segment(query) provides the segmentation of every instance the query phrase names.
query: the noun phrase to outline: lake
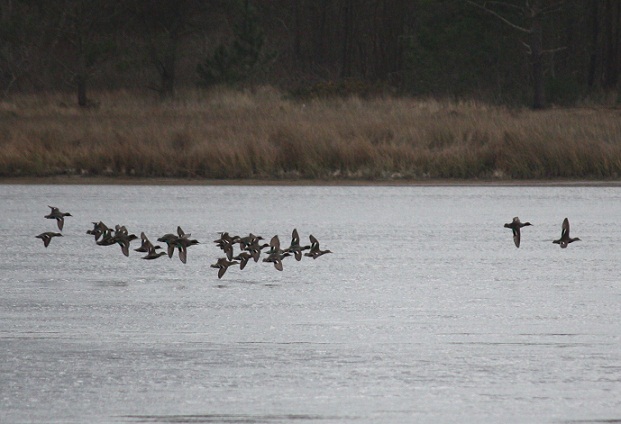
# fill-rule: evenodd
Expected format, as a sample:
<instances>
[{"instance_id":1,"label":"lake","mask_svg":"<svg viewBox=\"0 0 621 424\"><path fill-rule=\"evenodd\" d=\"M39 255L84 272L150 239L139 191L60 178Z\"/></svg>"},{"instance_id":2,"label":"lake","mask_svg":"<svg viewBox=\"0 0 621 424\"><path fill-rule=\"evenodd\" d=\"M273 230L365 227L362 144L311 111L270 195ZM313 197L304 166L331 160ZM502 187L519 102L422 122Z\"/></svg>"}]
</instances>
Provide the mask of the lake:
<instances>
[{"instance_id":1,"label":"lake","mask_svg":"<svg viewBox=\"0 0 621 424\"><path fill-rule=\"evenodd\" d=\"M0 185L1 232L4 238L0 268L0 422L7 423L478 423L621 423L621 229L621 187L398 186L117 186L95 185ZM268 239L277 234L285 248L295 227L306 245L312 233L332 253L316 258L284 258L282 273L268 263L250 261L243 271L233 265L220 280L211 264L224 255L213 242L222 230L243 236L253 233ZM152 241L180 226L201 243L188 249L187 263L165 256L153 261L142 260L135 240L127 258L118 246L98 246L87 232L100 219L110 227L120 223L137 235L144 231ZM35 234L58 230L55 221L46 219L49 204L69 213L62 232L46 249ZM522 229L521 248L515 248L510 230L502 226L516 216L534 225ZM572 236L582 239L561 250L556 244L564 217L570 218Z\"/></svg>"}]
</instances>

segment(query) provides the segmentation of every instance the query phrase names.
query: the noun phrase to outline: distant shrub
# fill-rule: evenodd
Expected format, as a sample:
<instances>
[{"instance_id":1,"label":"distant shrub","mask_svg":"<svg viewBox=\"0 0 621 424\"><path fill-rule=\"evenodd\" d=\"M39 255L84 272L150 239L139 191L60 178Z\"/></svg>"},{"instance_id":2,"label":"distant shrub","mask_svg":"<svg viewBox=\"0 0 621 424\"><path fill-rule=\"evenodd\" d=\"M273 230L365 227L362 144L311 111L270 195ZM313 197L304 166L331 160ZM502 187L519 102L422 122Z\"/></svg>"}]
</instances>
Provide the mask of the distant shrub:
<instances>
[{"instance_id":1,"label":"distant shrub","mask_svg":"<svg viewBox=\"0 0 621 424\"><path fill-rule=\"evenodd\" d=\"M354 79L347 79L335 81L322 81L312 84L301 86L290 91L293 98L302 99L311 99L315 98L319 99L334 98L345 98L355 96L365 98L376 97L384 93L385 90L381 87L362 80Z\"/></svg>"},{"instance_id":2,"label":"distant shrub","mask_svg":"<svg viewBox=\"0 0 621 424\"><path fill-rule=\"evenodd\" d=\"M617 111L613 109L552 109L541 111L510 109L473 102L458 103L446 101L382 97L363 99L358 96L334 99L317 98L305 103L285 99L273 89L266 88L252 92L211 90L208 97L187 92L184 99L164 104L126 92L97 94L103 100L101 109L86 111L64 105L66 95L19 96L0 104L0 110L11 111L10 119L0 119L0 176L100 175L137 177L298 179L303 178L339 179L549 179L564 178L617 179L621 174L621 145Z\"/></svg>"},{"instance_id":3,"label":"distant shrub","mask_svg":"<svg viewBox=\"0 0 621 424\"><path fill-rule=\"evenodd\" d=\"M231 44L222 44L217 47L212 55L199 64L196 70L199 77L199 85L208 87L221 84L233 86L246 80L262 68L266 67L271 56L265 53L264 47L265 41L264 33L258 21L258 16L255 9L249 2L245 2L242 8L242 19L234 28L235 37Z\"/></svg>"}]
</instances>

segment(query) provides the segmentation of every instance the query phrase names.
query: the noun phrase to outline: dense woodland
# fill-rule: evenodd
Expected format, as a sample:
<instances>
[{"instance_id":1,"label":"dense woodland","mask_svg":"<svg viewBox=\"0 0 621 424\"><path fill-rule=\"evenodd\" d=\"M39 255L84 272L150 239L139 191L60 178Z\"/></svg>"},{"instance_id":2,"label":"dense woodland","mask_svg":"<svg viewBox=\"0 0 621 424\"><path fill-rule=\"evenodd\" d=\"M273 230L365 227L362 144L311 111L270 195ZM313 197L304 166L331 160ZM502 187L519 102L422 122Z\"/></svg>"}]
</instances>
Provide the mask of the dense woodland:
<instances>
[{"instance_id":1,"label":"dense woodland","mask_svg":"<svg viewBox=\"0 0 621 424\"><path fill-rule=\"evenodd\" d=\"M621 68L621 2L614 0L505 0L501 1L465 0L58 0L49 3L36 0L0 0L0 96L7 97L16 93L50 91L73 91L78 104L87 107L101 90L138 90L169 98L184 89L222 84L243 87L271 84L295 96L374 95L386 94L424 97L473 98L499 104L526 105L541 108L551 104L571 105L583 102L616 102Z\"/></svg>"}]
</instances>

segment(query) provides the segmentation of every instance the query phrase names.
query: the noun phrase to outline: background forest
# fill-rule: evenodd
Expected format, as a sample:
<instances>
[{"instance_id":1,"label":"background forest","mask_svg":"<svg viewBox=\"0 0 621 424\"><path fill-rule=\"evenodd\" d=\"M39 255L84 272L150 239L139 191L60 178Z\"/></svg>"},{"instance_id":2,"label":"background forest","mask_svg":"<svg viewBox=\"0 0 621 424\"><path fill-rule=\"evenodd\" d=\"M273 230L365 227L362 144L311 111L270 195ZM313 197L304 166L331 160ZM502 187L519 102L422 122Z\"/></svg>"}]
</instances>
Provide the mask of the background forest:
<instances>
[{"instance_id":1,"label":"background forest","mask_svg":"<svg viewBox=\"0 0 621 424\"><path fill-rule=\"evenodd\" d=\"M46 3L37 0L0 0L0 95L47 91L74 91L81 106L89 105L91 91L126 89L152 91L165 98L183 88L223 84L237 86L270 85L297 96L371 95L384 94L482 100L497 104L543 106L550 104L571 105L585 100L615 102L621 65L621 2L614 0L509 0L490 2L476 0L58 0Z\"/></svg>"},{"instance_id":2,"label":"background forest","mask_svg":"<svg viewBox=\"0 0 621 424\"><path fill-rule=\"evenodd\" d=\"M621 1L611 0L153 0L0 0L0 177L95 176L233 179L559 179L618 179L621 175L621 126L618 89L621 60Z\"/></svg>"}]
</instances>

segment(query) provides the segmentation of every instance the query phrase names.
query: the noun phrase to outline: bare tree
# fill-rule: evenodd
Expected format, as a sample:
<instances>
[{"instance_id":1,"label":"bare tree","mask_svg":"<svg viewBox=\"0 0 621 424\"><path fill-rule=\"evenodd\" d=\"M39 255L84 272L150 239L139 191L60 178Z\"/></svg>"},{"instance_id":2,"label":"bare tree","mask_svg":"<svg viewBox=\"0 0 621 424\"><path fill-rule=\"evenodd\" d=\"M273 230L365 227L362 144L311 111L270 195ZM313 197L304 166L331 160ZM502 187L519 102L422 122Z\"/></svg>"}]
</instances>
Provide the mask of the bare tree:
<instances>
[{"instance_id":1,"label":"bare tree","mask_svg":"<svg viewBox=\"0 0 621 424\"><path fill-rule=\"evenodd\" d=\"M176 70L180 47L183 40L203 29L205 24L204 20L206 10L217 5L218 1L212 0L133 0L133 11L141 25L145 37L148 60L156 69L159 76L159 84L150 86L160 94L160 98L168 98L174 95L176 76Z\"/></svg>"},{"instance_id":2,"label":"bare tree","mask_svg":"<svg viewBox=\"0 0 621 424\"><path fill-rule=\"evenodd\" d=\"M6 0L0 0L0 90L4 97L12 90L22 88L28 84L37 87L40 79L38 73L34 72L35 63L41 61L40 48L47 35L40 25L42 7L34 2Z\"/></svg>"},{"instance_id":3,"label":"bare tree","mask_svg":"<svg viewBox=\"0 0 621 424\"><path fill-rule=\"evenodd\" d=\"M565 48L544 49L543 34L543 19L545 15L559 10L565 1L524 0L523 5L520 5L506 1L488 1L478 2L471 0L466 0L467 3L479 8L493 16L512 28L527 36L527 41L522 42L530 58L533 84L533 109L541 109L545 107L545 87L543 58L544 54L555 52ZM518 21L514 20L510 16L515 16Z\"/></svg>"},{"instance_id":4,"label":"bare tree","mask_svg":"<svg viewBox=\"0 0 621 424\"><path fill-rule=\"evenodd\" d=\"M112 56L115 50L115 43L113 33L115 19L120 12L120 2L116 1L94 0L65 0L51 3L50 13L54 14L50 20L53 24L53 36L48 46L48 50L58 65L64 69L68 82L76 88L78 105L83 108L92 105L87 96L88 81L101 64Z\"/></svg>"},{"instance_id":5,"label":"bare tree","mask_svg":"<svg viewBox=\"0 0 621 424\"><path fill-rule=\"evenodd\" d=\"M603 3L604 9L604 13L605 47L603 77L603 86L608 89L616 87L619 81L621 61L620 59L621 49L621 3L617 1L611 1L609 0Z\"/></svg>"}]
</instances>

